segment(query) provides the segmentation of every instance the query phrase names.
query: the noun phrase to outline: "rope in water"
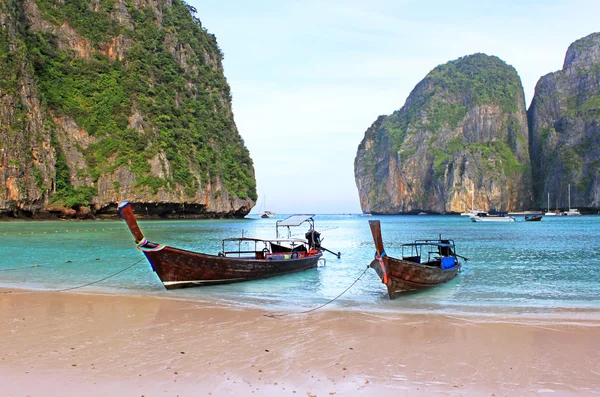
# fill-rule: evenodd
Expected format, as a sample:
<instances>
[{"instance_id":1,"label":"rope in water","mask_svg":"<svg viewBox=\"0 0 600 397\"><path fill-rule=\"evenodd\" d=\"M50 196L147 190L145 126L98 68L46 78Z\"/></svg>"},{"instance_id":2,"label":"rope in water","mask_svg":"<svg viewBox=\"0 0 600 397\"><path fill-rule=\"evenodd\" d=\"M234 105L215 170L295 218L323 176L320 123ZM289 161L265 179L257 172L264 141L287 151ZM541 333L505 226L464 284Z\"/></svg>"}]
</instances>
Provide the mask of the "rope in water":
<instances>
[{"instance_id":1,"label":"rope in water","mask_svg":"<svg viewBox=\"0 0 600 397\"><path fill-rule=\"evenodd\" d=\"M98 280L84 284L79 286L73 287L58 290L54 290L51 292L60 292L72 290L81 288L95 284L99 283L108 279L116 276L128 270L138 264L146 258L143 258L129 266L117 272Z\"/></svg>"},{"instance_id":2,"label":"rope in water","mask_svg":"<svg viewBox=\"0 0 600 397\"><path fill-rule=\"evenodd\" d=\"M146 258L142 258L131 265L112 274L108 276L102 278L98 280L83 284L78 286L61 289L45 291L42 292L62 292L77 289L96 284L116 276L130 269L145 259ZM20 293L34 293L40 291L28 291L26 292L17 292ZM14 293L11 291L4 291L3 293ZM18 270L16 269L3 269L6 270ZM38 267L36 265L30 267Z\"/></svg>"},{"instance_id":3,"label":"rope in water","mask_svg":"<svg viewBox=\"0 0 600 397\"><path fill-rule=\"evenodd\" d=\"M311 309L305 311L283 314L264 314L265 317L275 318L279 318L291 315L295 315L306 314L317 310L333 302L339 298L345 293L360 280L361 277L365 274L369 267L367 266L363 272L355 279L353 283L337 296L336 297L321 305Z\"/></svg>"}]
</instances>

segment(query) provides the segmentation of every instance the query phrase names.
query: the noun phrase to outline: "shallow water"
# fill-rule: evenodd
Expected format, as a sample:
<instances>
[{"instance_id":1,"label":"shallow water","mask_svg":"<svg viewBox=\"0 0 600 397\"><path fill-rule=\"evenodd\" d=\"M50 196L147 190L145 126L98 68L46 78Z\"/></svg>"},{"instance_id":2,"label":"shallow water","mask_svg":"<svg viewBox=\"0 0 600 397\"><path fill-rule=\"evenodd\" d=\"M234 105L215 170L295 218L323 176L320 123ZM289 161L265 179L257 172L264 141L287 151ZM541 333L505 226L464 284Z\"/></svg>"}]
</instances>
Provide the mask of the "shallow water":
<instances>
[{"instance_id":1,"label":"shallow water","mask_svg":"<svg viewBox=\"0 0 600 397\"><path fill-rule=\"evenodd\" d=\"M307 310L328 302L342 293L362 274L360 280L327 307L346 310L429 312L486 316L564 316L582 318L600 318L600 216L544 218L541 222L524 222L522 217L517 217L517 222L504 224L474 223L463 216L396 216L316 215L316 229L322 232L323 246L341 254L341 259L326 253L326 265L300 273L250 282L166 291L141 252L136 250L133 238L123 221L0 222L0 287L42 290L58 290L74 288L80 291L150 295L238 305L258 306L272 310ZM369 219L380 219L386 252L392 256L400 256L399 245L413 240L442 237L454 240L459 254L470 258L457 278L446 284L424 291L409 293L392 301L388 299L386 290L373 270L364 271L374 255L374 247L368 224ZM149 240L181 248L215 254L221 249L221 238L242 236L274 237L276 219L284 219L281 215L275 219L248 218L243 220L139 221L140 227ZM306 229L299 228L295 237L302 237ZM116 276L97 282L120 271Z\"/></svg>"}]
</instances>

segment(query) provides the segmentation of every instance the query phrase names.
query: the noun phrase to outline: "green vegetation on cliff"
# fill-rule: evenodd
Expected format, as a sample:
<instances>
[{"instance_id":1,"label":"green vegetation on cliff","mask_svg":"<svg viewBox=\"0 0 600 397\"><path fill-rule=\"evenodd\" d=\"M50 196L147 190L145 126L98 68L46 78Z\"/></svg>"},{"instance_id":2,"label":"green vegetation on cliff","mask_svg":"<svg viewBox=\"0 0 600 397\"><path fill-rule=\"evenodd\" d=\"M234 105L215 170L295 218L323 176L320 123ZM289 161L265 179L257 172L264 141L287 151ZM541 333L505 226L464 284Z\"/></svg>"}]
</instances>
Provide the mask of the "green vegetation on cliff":
<instances>
[{"instance_id":1,"label":"green vegetation on cliff","mask_svg":"<svg viewBox=\"0 0 600 397\"><path fill-rule=\"evenodd\" d=\"M484 104L498 104L505 113L513 113L517 111L517 99L521 96L522 88L520 79L515 69L496 57L479 53L469 56L463 57L439 66L432 70L425 78L432 83L443 99L460 103L465 106L469 106Z\"/></svg>"},{"instance_id":2,"label":"green vegetation on cliff","mask_svg":"<svg viewBox=\"0 0 600 397\"><path fill-rule=\"evenodd\" d=\"M55 113L72 117L95 141L83 151L91 180L96 181L100 175L112 172L116 167L127 166L136 176L137 183L155 192L160 188L173 189L177 183L191 196L204 184L219 177L231 196L256 200L257 195L252 161L236 128L230 110L230 89L218 63L222 55L214 36L201 27L200 22L191 15L192 8L180 0L173 0L173 6L163 6L160 23L152 9L135 7L132 1L126 2L132 28L115 22L109 14L114 11L115 0L99 0L93 10L88 0L70 0L63 3L46 0L35 0L44 19L56 26L66 22L80 35L90 41L95 49L90 57L78 57L70 50L61 49L51 33L28 32L26 40L29 54L35 66L37 82L47 107ZM111 60L99 50L98 44L107 43L120 33L128 42L124 59ZM159 152L164 152L170 164L171 174L164 179L151 176L149 160L155 158ZM130 120L136 113L143 116L143 131L130 125ZM76 196L75 189L64 189L63 202L68 204ZM185 65L178 62L169 46L185 53Z\"/></svg>"},{"instance_id":3,"label":"green vegetation on cliff","mask_svg":"<svg viewBox=\"0 0 600 397\"><path fill-rule=\"evenodd\" d=\"M489 205L506 207L527 202L526 190L531 183L524 95L520 79L515 69L496 57L483 54L473 54L436 67L414 88L403 107L388 116L383 116L367 131L364 142L359 148L356 162L356 179L360 189L361 205L371 209L389 213L423 210L446 211L464 199L464 193L457 194L465 180L477 181L491 192ZM495 184L502 188L491 191ZM401 191L403 197L394 197Z\"/></svg>"},{"instance_id":4,"label":"green vegetation on cliff","mask_svg":"<svg viewBox=\"0 0 600 397\"><path fill-rule=\"evenodd\" d=\"M100 8L95 12L91 8L88 0L71 0L65 1L60 4L53 0L35 0L39 8L43 13L44 19L54 25L61 25L66 22L80 35L88 39L94 44L107 41L113 36L120 34L120 25L109 18L109 12L114 9L115 0L100 0L96 2Z\"/></svg>"},{"instance_id":5,"label":"green vegetation on cliff","mask_svg":"<svg viewBox=\"0 0 600 397\"><path fill-rule=\"evenodd\" d=\"M423 145L412 140L410 145L405 141L411 133L428 134L427 152L432 158L435 175L443 176L447 165L451 162L455 153L459 150L473 154L479 154L488 159L490 155L499 163L494 165L506 174L512 176L525 170L524 166L520 164L508 142L501 141L488 143L468 143L461 137L454 137L444 144L440 132L444 127L447 131L456 129L473 106L494 104L501 107L503 113L507 115L517 112L518 104L522 97L522 86L518 75L515 70L496 57L482 54L474 54L439 66L432 70L418 87L428 87L422 91L416 88L406 106L385 119L384 124L392 142L393 150L399 154L401 161L405 161L418 151L414 144ZM517 138L523 140L523 136Z\"/></svg>"},{"instance_id":6,"label":"green vegetation on cliff","mask_svg":"<svg viewBox=\"0 0 600 397\"><path fill-rule=\"evenodd\" d=\"M19 71L18 62L20 61L9 48L8 31L5 29L0 29L0 93L5 94L10 94L15 96L18 91Z\"/></svg>"},{"instance_id":7,"label":"green vegetation on cliff","mask_svg":"<svg viewBox=\"0 0 600 397\"><path fill-rule=\"evenodd\" d=\"M521 81L515 69L496 57L483 54L475 54L470 56L463 57L434 68L417 87L411 96L411 100L400 110L395 112L385 120L385 126L390 136L395 151L407 150L403 146L406 138L410 131L424 131L436 134L444 127L454 131L467 114L468 109L477 105L494 104L501 107L504 114L517 113L519 101L523 101Z\"/></svg>"}]
</instances>

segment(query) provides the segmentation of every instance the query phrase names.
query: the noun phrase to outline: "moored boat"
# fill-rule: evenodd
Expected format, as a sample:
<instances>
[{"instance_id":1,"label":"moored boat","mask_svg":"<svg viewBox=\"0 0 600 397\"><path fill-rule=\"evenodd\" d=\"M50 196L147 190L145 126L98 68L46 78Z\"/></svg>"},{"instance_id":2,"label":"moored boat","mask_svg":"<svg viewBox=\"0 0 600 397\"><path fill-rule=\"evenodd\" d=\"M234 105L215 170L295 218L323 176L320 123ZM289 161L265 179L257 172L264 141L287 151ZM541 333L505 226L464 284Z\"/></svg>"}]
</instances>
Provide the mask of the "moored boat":
<instances>
[{"instance_id":1,"label":"moored boat","mask_svg":"<svg viewBox=\"0 0 600 397\"><path fill-rule=\"evenodd\" d=\"M570 195L571 197L570 187L570 183L568 186L568 210L563 213L563 215L572 216L580 216L581 214L578 209L572 208L571 207L571 202Z\"/></svg>"},{"instance_id":2,"label":"moored boat","mask_svg":"<svg viewBox=\"0 0 600 397\"><path fill-rule=\"evenodd\" d=\"M402 244L402 255L399 259L388 255L384 249L379 220L371 220L369 223L376 250L375 259L368 265L374 269L387 288L390 299L394 299L402 293L407 291L424 289L442 284L454 279L461 269L462 264L458 258L467 259L456 254L454 240L417 240L412 243Z\"/></svg>"},{"instance_id":3,"label":"moored boat","mask_svg":"<svg viewBox=\"0 0 600 397\"><path fill-rule=\"evenodd\" d=\"M469 212L464 212L459 215L463 216L467 216L470 217L477 216L477 214L484 213L487 211L479 210L473 209L475 210L467 211Z\"/></svg>"},{"instance_id":4,"label":"moored boat","mask_svg":"<svg viewBox=\"0 0 600 397\"><path fill-rule=\"evenodd\" d=\"M478 213L485 212L485 211L477 209L474 209L474 197L475 187L473 182L472 196L471 199L471 210L460 213L460 216L465 216L472 217L477 215Z\"/></svg>"},{"instance_id":5,"label":"moored boat","mask_svg":"<svg viewBox=\"0 0 600 397\"><path fill-rule=\"evenodd\" d=\"M491 212L480 212L470 217L471 221L476 222L515 222L515 217L509 216L507 212L489 211Z\"/></svg>"},{"instance_id":6,"label":"moored boat","mask_svg":"<svg viewBox=\"0 0 600 397\"><path fill-rule=\"evenodd\" d=\"M289 226L308 222L311 228L307 234L308 240L293 238L262 239L245 237L223 239L222 250L215 255L191 251L149 241L145 238L138 225L131 204L123 201L119 206L119 212L126 222L135 240L138 249L143 252L166 289L171 289L255 280L307 270L316 267L322 256L319 235L314 230L314 222L311 215L302 216L302 223L297 217Z\"/></svg>"},{"instance_id":7,"label":"moored boat","mask_svg":"<svg viewBox=\"0 0 600 397\"><path fill-rule=\"evenodd\" d=\"M271 218L276 216L277 215L276 213L271 211L266 210L260 214L260 217L263 218Z\"/></svg>"},{"instance_id":8,"label":"moored boat","mask_svg":"<svg viewBox=\"0 0 600 397\"><path fill-rule=\"evenodd\" d=\"M541 221L543 216L540 214L532 214L530 215L525 215L524 217L524 221Z\"/></svg>"},{"instance_id":9,"label":"moored boat","mask_svg":"<svg viewBox=\"0 0 600 397\"><path fill-rule=\"evenodd\" d=\"M264 206L266 205L266 194L261 205L261 210L259 214L260 217L263 218L272 218L277 216L276 212L271 211L267 210L264 210Z\"/></svg>"},{"instance_id":10,"label":"moored boat","mask_svg":"<svg viewBox=\"0 0 600 397\"><path fill-rule=\"evenodd\" d=\"M556 210L553 212L550 211L549 203L550 199L550 195L548 192L547 210L544 214L546 216L553 216L560 215L560 212L557 210Z\"/></svg>"}]
</instances>

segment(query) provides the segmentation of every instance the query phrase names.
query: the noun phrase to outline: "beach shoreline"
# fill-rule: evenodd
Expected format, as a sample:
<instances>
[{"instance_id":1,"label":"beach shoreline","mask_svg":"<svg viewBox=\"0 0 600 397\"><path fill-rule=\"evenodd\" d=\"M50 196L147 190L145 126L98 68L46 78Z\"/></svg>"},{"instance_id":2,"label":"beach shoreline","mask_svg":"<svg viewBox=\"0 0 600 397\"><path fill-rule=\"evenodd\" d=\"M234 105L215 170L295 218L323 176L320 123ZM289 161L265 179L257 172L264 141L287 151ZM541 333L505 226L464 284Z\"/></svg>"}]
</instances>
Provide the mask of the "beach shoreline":
<instances>
[{"instance_id":1,"label":"beach shoreline","mask_svg":"<svg viewBox=\"0 0 600 397\"><path fill-rule=\"evenodd\" d=\"M266 310L160 297L62 292L24 291L0 288L2 347L0 363L0 389L8 396L155 396L311 395L386 396L440 395L451 396L526 396L552 392L553 396L600 395L600 328L596 322L580 321L557 323L551 319L528 321L438 315L327 310L303 314L288 312L278 317Z\"/></svg>"}]
</instances>

